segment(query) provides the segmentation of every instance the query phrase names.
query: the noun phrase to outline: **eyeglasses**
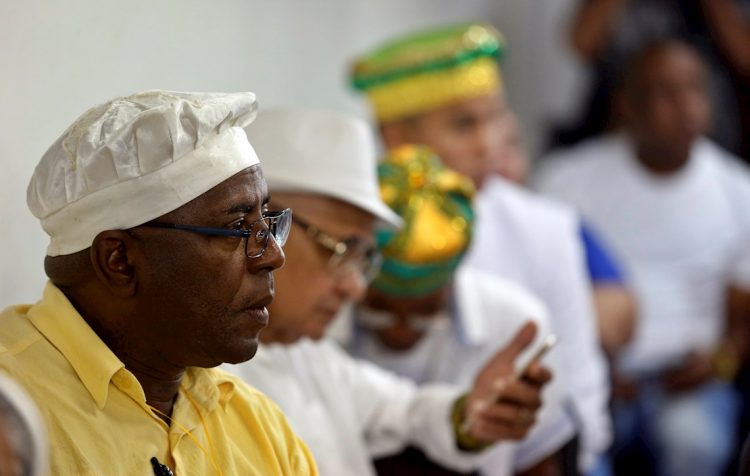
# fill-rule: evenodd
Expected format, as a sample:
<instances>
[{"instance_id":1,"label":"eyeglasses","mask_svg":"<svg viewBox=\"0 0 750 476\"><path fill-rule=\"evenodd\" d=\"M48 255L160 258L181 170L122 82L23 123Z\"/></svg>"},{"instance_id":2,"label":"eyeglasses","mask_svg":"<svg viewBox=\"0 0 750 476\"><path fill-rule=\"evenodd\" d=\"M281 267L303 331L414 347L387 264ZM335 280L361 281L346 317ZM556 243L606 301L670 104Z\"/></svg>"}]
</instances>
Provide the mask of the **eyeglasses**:
<instances>
[{"instance_id":1,"label":"eyeglasses","mask_svg":"<svg viewBox=\"0 0 750 476\"><path fill-rule=\"evenodd\" d=\"M394 314L388 311L372 309L364 306L360 306L356 309L355 316L356 322L365 329L372 331L382 331L396 326L400 321ZM422 332L428 331L431 327L436 326L438 322L442 322L447 319L447 315L442 313L428 315L418 314L411 314L402 319L402 322L411 329L415 331Z\"/></svg>"},{"instance_id":2,"label":"eyeglasses","mask_svg":"<svg viewBox=\"0 0 750 476\"><path fill-rule=\"evenodd\" d=\"M354 269L361 274L368 284L378 274L383 259L374 246L361 238L353 237L340 240L326 233L314 226L295 216L292 221L304 229L306 233L320 245L332 253L329 264L332 268L341 269Z\"/></svg>"},{"instance_id":3,"label":"eyeglasses","mask_svg":"<svg viewBox=\"0 0 750 476\"><path fill-rule=\"evenodd\" d=\"M249 258L257 258L263 255L268 245L269 237L273 236L276 243L281 247L286 243L292 223L292 210L288 208L281 211L268 212L261 218L248 224L242 223L240 228L235 229L215 228L157 222L148 222L139 226L148 227L182 230L210 236L240 237L245 239L245 255Z\"/></svg>"}]
</instances>

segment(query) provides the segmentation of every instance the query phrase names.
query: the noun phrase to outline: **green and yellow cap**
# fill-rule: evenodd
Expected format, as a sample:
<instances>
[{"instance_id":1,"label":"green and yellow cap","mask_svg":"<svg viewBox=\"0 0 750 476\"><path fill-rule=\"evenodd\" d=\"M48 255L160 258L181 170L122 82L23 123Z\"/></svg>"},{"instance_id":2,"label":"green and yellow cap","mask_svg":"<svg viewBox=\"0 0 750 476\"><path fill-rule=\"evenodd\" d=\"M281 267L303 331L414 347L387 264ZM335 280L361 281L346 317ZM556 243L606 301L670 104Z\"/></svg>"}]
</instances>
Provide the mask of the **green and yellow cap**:
<instances>
[{"instance_id":1,"label":"green and yellow cap","mask_svg":"<svg viewBox=\"0 0 750 476\"><path fill-rule=\"evenodd\" d=\"M422 32L393 40L357 60L353 68L351 81L354 87L366 94L380 123L385 123L430 111L448 104L495 92L503 86L498 65L505 49L505 41L501 34L491 26L479 23L468 23Z\"/></svg>"},{"instance_id":2,"label":"green and yellow cap","mask_svg":"<svg viewBox=\"0 0 750 476\"><path fill-rule=\"evenodd\" d=\"M378 172L381 196L386 204L404 220L404 227L398 230L380 230L377 234L377 242L384 259L381 271L371 285L377 289L390 295L400 297L425 295L441 287L449 281L471 241L474 217L472 203L474 188L471 180L445 167L437 156L427 146L403 145L391 150L378 167Z\"/></svg>"}]
</instances>

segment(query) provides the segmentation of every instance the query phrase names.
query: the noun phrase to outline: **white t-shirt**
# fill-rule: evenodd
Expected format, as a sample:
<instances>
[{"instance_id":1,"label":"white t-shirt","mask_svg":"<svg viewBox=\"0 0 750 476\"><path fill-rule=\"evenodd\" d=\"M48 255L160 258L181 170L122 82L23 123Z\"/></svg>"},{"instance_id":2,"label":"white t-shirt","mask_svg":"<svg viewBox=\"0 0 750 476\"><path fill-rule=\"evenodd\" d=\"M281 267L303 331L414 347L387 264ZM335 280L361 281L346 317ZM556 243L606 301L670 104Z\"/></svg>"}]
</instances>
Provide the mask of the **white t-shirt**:
<instances>
[{"instance_id":1,"label":"white t-shirt","mask_svg":"<svg viewBox=\"0 0 750 476\"><path fill-rule=\"evenodd\" d=\"M519 284L541 299L548 309L551 326L559 339L560 368L558 376L569 393L570 405L580 438L580 465L585 472L592 467L598 455L606 451L612 440L611 423L608 410L609 390L606 362L599 345L590 284L588 278L579 230L580 222L578 215L569 206L548 200L498 177L493 177L484 184L475 201L476 220L474 238L463 265L481 269Z\"/></svg>"},{"instance_id":2,"label":"white t-shirt","mask_svg":"<svg viewBox=\"0 0 750 476\"><path fill-rule=\"evenodd\" d=\"M534 342L517 360L517 365L526 361L551 331L546 309L540 301L517 285L485 272L464 267L455 274L452 311L443 318L436 316L420 341L409 350L394 352L382 345L376 336L357 325L355 320L346 347L353 356L365 359L418 383L442 382L456 384L464 388L470 388L476 375L496 352L503 348L527 320L536 322L538 331ZM481 473L487 475L500 476L527 469L561 448L574 434L574 426L564 407L563 382L556 376L543 392L544 405L538 416L538 422L527 438L513 448L512 459L504 448L488 451L482 462ZM556 374L558 368L558 349L553 349L543 360Z\"/></svg>"},{"instance_id":3,"label":"white t-shirt","mask_svg":"<svg viewBox=\"0 0 750 476\"><path fill-rule=\"evenodd\" d=\"M688 164L675 174L662 177L651 174L635 160L629 141L622 135L611 135L589 141L546 160L538 176L537 186L543 192L564 200L576 207L603 236L620 258L638 299L640 316L635 338L622 357L621 370L626 373L644 376L679 363L686 353L694 349L710 349L717 344L724 330L724 303L726 286L731 282L750 289L750 214L745 210L750 201L750 176L747 169L709 140L700 140L694 145Z\"/></svg>"}]
</instances>

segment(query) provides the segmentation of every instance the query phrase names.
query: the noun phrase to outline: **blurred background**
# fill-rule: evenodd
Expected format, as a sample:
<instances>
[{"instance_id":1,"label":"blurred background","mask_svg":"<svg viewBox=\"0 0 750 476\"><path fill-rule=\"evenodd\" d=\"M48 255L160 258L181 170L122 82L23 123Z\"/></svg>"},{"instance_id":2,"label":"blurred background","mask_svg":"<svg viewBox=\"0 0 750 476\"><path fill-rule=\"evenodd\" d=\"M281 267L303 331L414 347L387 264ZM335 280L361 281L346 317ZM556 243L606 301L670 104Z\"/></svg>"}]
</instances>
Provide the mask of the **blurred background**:
<instances>
[{"instance_id":1,"label":"blurred background","mask_svg":"<svg viewBox=\"0 0 750 476\"><path fill-rule=\"evenodd\" d=\"M330 108L368 117L363 99L352 92L347 81L348 68L353 58L381 40L418 28L480 18L499 27L513 45L506 58L505 76L511 102L521 118L532 152L540 150L550 118L564 117L575 105L573 89L578 88L575 63L565 41L567 17L576 0L378 0L289 0L278 2L247 0L222 0L211 3L199 0L69 1L0 1L0 58L3 68L0 102L5 113L0 116L0 213L4 222L0 229L0 306L36 300L45 278L41 267L47 238L25 205L25 190L36 163L49 146L79 114L91 106L119 95L152 88L205 91L254 91L262 107L288 105Z\"/></svg>"}]
</instances>

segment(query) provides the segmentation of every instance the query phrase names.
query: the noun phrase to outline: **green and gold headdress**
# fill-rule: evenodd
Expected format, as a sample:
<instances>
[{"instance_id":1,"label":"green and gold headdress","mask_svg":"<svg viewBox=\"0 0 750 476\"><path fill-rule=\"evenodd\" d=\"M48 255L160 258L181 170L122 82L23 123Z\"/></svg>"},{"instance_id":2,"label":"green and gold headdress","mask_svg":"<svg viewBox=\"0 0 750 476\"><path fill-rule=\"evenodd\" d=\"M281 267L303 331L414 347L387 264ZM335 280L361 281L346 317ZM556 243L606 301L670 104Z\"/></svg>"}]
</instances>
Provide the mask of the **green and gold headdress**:
<instances>
[{"instance_id":1,"label":"green and gold headdress","mask_svg":"<svg viewBox=\"0 0 750 476\"><path fill-rule=\"evenodd\" d=\"M404 227L399 230L382 230L378 232L377 241L384 258L383 266L372 284L376 289L394 296L421 296L435 290L449 281L471 241L474 217L472 202L474 187L469 179L443 166L439 158L424 146L405 145L392 150L378 166L378 173L382 199L404 220Z\"/></svg>"},{"instance_id":2,"label":"green and gold headdress","mask_svg":"<svg viewBox=\"0 0 750 476\"><path fill-rule=\"evenodd\" d=\"M353 86L366 94L372 105L378 121L384 123L420 114L451 103L491 93L500 89L502 84L498 66L506 46L503 37L497 30L486 24L471 23L458 25L420 33L397 39L386 44L356 61L352 73Z\"/></svg>"}]
</instances>

